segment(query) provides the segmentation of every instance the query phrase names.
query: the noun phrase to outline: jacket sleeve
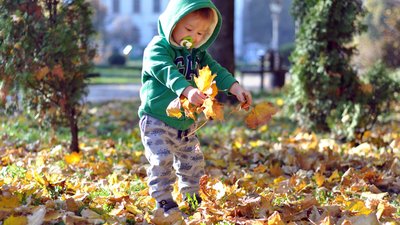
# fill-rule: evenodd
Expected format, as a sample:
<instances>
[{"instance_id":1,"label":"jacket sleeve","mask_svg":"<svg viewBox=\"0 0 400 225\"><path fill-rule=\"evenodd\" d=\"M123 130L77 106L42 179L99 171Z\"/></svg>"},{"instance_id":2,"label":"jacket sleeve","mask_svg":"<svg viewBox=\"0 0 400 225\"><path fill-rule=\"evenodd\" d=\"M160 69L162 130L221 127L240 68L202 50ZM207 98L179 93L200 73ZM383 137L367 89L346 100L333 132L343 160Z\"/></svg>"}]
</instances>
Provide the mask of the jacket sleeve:
<instances>
[{"instance_id":1,"label":"jacket sleeve","mask_svg":"<svg viewBox=\"0 0 400 225\"><path fill-rule=\"evenodd\" d=\"M217 86L219 90L227 92L232 85L234 83L238 81L233 77L233 76L227 69L223 67L215 60L212 57L208 52L204 51L200 56L201 56L201 58L200 62L201 66L207 66L207 64L214 75L214 73L217 75L215 79Z\"/></svg>"},{"instance_id":2,"label":"jacket sleeve","mask_svg":"<svg viewBox=\"0 0 400 225\"><path fill-rule=\"evenodd\" d=\"M191 84L187 81L182 73L180 73L174 62L174 53L161 43L158 42L153 45L149 45L144 51L143 64L143 72L153 77L158 81L174 92L178 96L180 96L184 89Z\"/></svg>"}]
</instances>

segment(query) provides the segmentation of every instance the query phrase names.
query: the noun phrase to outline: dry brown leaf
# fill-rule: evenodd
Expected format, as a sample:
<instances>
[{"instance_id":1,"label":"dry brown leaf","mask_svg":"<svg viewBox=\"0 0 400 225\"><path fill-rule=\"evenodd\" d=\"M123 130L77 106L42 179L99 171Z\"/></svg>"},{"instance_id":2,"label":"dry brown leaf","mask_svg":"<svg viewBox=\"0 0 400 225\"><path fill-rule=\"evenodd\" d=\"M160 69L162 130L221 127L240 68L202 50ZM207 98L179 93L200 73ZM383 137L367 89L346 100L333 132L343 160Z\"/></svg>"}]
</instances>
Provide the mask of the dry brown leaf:
<instances>
[{"instance_id":1,"label":"dry brown leaf","mask_svg":"<svg viewBox=\"0 0 400 225\"><path fill-rule=\"evenodd\" d=\"M277 113L278 110L272 103L268 102L262 102L264 103L257 104L248 114L245 119L246 124L249 128L254 129L269 122L269 121L273 115Z\"/></svg>"},{"instance_id":2,"label":"dry brown leaf","mask_svg":"<svg viewBox=\"0 0 400 225\"><path fill-rule=\"evenodd\" d=\"M52 71L53 76L58 77L58 79L63 80L64 80L64 73L62 65L57 65L52 69L51 73Z\"/></svg>"}]
</instances>

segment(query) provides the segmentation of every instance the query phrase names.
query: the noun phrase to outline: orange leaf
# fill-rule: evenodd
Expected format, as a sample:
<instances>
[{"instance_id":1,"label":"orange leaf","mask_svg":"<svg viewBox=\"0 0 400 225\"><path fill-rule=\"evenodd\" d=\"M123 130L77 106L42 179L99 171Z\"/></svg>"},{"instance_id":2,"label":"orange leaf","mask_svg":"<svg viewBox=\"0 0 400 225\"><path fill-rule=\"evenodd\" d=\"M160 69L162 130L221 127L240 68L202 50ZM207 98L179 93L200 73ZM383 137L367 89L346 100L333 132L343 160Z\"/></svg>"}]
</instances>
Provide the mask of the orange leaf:
<instances>
[{"instance_id":1,"label":"orange leaf","mask_svg":"<svg viewBox=\"0 0 400 225\"><path fill-rule=\"evenodd\" d=\"M67 155L65 155L65 160L67 163L68 164L75 164L79 163L82 157L82 154L75 152L72 153Z\"/></svg>"},{"instance_id":2,"label":"orange leaf","mask_svg":"<svg viewBox=\"0 0 400 225\"><path fill-rule=\"evenodd\" d=\"M204 93L209 96L210 96L210 98L214 99L218 93L218 89L215 81L213 81L210 88L205 91Z\"/></svg>"},{"instance_id":3,"label":"orange leaf","mask_svg":"<svg viewBox=\"0 0 400 225\"><path fill-rule=\"evenodd\" d=\"M57 65L53 68L52 73L53 75L57 77L61 80L65 79L64 78L64 73L63 69L61 65Z\"/></svg>"},{"instance_id":4,"label":"orange leaf","mask_svg":"<svg viewBox=\"0 0 400 225\"><path fill-rule=\"evenodd\" d=\"M259 126L266 124L271 118L278 110L272 103L268 102L264 102L257 105L249 112L245 119L246 124L249 128L254 129L255 129Z\"/></svg>"},{"instance_id":5,"label":"orange leaf","mask_svg":"<svg viewBox=\"0 0 400 225\"><path fill-rule=\"evenodd\" d=\"M46 65L45 67L43 67L36 72L35 75L36 79L40 81L41 80L48 74L50 70L49 69Z\"/></svg>"},{"instance_id":6,"label":"orange leaf","mask_svg":"<svg viewBox=\"0 0 400 225\"><path fill-rule=\"evenodd\" d=\"M204 102L202 106L204 107L204 111L203 111L206 117L206 118L220 121L224 120L223 107L223 105L214 100L214 101L209 98L207 98Z\"/></svg>"}]
</instances>

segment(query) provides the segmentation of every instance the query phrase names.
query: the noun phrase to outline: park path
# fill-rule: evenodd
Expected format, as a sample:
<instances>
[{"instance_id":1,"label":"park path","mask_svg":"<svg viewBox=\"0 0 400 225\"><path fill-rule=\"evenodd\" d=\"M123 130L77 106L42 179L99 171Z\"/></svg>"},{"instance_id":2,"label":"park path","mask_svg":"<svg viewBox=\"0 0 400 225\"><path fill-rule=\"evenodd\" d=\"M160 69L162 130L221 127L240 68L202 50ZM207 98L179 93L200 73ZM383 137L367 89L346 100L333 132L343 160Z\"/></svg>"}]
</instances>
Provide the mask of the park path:
<instances>
[{"instance_id":1,"label":"park path","mask_svg":"<svg viewBox=\"0 0 400 225\"><path fill-rule=\"evenodd\" d=\"M116 84L110 85L112 84L96 85L89 85L89 92L87 98L86 96L86 101L95 103L108 101L115 100L123 100L123 101L139 99L139 94L141 85L139 82L134 84ZM261 81L259 76L252 76L244 76L243 79L241 77L237 77L238 81L243 84L246 89L252 92L260 92L260 87ZM269 76L265 76L264 83L264 90L270 90L271 88Z\"/></svg>"}]
</instances>

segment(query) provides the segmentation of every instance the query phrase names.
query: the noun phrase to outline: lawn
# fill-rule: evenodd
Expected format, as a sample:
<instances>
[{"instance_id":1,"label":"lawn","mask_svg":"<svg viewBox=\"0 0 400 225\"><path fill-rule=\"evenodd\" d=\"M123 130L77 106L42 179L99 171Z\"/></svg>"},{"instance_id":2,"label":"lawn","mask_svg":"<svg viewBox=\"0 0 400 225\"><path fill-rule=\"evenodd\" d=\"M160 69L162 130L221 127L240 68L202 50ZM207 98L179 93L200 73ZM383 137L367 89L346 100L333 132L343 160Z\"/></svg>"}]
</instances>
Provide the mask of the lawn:
<instances>
[{"instance_id":1,"label":"lawn","mask_svg":"<svg viewBox=\"0 0 400 225\"><path fill-rule=\"evenodd\" d=\"M399 115L395 113L392 120L380 124L352 142L341 142L326 134L309 133L299 129L289 116L280 93L270 93L267 99L264 95L257 96L256 102L267 100L281 106L282 110L267 124L255 130L247 129L243 121L246 113L239 111L233 106L225 106L225 122L210 121L198 131L206 161L206 174L201 181L201 195L204 200L200 206L195 205L196 210L190 210L178 194L174 193L181 209L190 215L187 224L391 224L400 224L400 138ZM146 180L146 161L140 141L136 111L139 103L135 101L123 102L116 101L99 104L90 104L85 109L81 124L81 154L71 154L67 152L68 131L62 128L54 132L37 126L34 118L24 114L0 118L0 158L2 163L0 175L0 220L5 224L25 224L29 221L39 221L43 224L142 224L157 223L160 218L154 218L154 201L148 195Z\"/></svg>"},{"instance_id":2,"label":"lawn","mask_svg":"<svg viewBox=\"0 0 400 225\"><path fill-rule=\"evenodd\" d=\"M97 66L93 69L92 73L96 73L100 75L101 76L90 78L89 83L92 84L121 84L136 83L140 83L141 69L139 65L134 65L136 66L118 67L113 67Z\"/></svg>"}]
</instances>

